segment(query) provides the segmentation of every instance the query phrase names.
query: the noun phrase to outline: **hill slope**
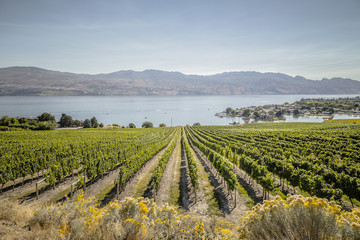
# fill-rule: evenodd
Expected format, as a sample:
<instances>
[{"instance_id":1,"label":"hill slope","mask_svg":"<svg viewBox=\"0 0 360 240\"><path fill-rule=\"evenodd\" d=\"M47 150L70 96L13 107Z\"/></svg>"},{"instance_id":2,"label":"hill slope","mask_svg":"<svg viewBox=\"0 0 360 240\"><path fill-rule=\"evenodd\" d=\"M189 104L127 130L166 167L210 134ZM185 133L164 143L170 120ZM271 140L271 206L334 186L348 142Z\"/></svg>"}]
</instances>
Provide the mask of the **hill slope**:
<instances>
[{"instance_id":1,"label":"hill slope","mask_svg":"<svg viewBox=\"0 0 360 240\"><path fill-rule=\"evenodd\" d=\"M309 80L299 76L293 77L284 74L276 73L242 72L230 72L207 76L193 75L187 75L177 72L170 72L155 70L146 70L142 72L132 71L122 71L106 74L97 74L93 75L68 73L48 70L32 67L11 67L7 68L0 68L0 96L21 95L136 95L203 95L258 94L356 94L360 93L360 81L340 78L324 79L320 81Z\"/></svg>"}]
</instances>

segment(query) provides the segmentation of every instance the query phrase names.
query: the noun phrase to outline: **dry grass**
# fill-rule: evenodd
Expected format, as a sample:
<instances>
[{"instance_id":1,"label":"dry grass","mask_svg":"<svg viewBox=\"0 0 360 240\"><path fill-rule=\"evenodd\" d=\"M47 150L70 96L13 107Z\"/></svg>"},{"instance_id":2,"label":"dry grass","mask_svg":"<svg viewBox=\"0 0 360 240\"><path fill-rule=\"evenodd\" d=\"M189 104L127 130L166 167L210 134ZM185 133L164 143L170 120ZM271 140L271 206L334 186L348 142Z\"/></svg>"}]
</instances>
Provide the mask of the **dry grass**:
<instances>
[{"instance_id":1,"label":"dry grass","mask_svg":"<svg viewBox=\"0 0 360 240\"><path fill-rule=\"evenodd\" d=\"M6 201L2 201L0 204L0 239L29 239L34 235L29 233L29 228L27 227L34 215L34 209L29 206L20 205L14 202Z\"/></svg>"},{"instance_id":2,"label":"dry grass","mask_svg":"<svg viewBox=\"0 0 360 240\"><path fill-rule=\"evenodd\" d=\"M17 222L19 224L24 224L28 222L31 219L34 214L34 210L32 207L24 205L20 205L14 202L6 201L4 201L0 203L0 210L1 208L0 215L0 220L5 221L13 222Z\"/></svg>"}]
</instances>

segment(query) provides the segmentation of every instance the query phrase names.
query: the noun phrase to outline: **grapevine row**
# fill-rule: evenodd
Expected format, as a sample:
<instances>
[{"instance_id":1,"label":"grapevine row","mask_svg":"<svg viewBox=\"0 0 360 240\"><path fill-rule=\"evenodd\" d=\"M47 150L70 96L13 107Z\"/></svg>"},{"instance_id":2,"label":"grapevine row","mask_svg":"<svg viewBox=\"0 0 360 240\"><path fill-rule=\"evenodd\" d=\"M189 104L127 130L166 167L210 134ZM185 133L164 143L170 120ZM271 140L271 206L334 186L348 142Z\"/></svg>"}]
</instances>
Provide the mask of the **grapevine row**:
<instances>
[{"instance_id":1,"label":"grapevine row","mask_svg":"<svg viewBox=\"0 0 360 240\"><path fill-rule=\"evenodd\" d=\"M52 185L56 182L60 182L63 178L75 172L85 172L88 179L92 179L107 170L122 164L133 157L139 152L145 151L146 146L153 146L156 142L165 140L174 130L170 128L153 130L135 129L131 131L111 130L69 130L42 132L25 131L13 132L5 132L0 135L0 181L1 189L7 182L16 180L21 177L23 180L26 176L43 175L48 183Z\"/></svg>"},{"instance_id":2,"label":"grapevine row","mask_svg":"<svg viewBox=\"0 0 360 240\"><path fill-rule=\"evenodd\" d=\"M212 142L220 142L227 145L231 150L233 154L249 156L256 161L267 167L267 169L280 177L290 182L293 186L297 186L306 191L317 196L337 199L341 199L343 192L350 197L359 199L360 183L358 176L359 166L356 161L345 158L340 160L339 155L329 160L332 155L330 149L337 148L336 152L341 153L344 157L344 142L348 143L347 149L352 149L352 151L359 151L359 142L355 140L359 134L355 127L347 129L323 130L310 131L316 136L310 137L309 131L302 130L298 132L290 131L270 131L264 132L254 131L250 132L244 131L221 131L221 128L215 128L216 132L210 128L204 129L195 129L204 135L211 136ZM290 142L294 138L301 139L308 144L299 144ZM332 141L333 145L327 144L316 144L318 140L321 143L325 140L320 141L321 137L324 137L326 142ZM310 144L306 139L312 139ZM312 151L318 147L319 151ZM328 138L328 135L332 136L332 139ZM328 155L328 149L331 155ZM323 155L326 153L327 157Z\"/></svg>"},{"instance_id":3,"label":"grapevine row","mask_svg":"<svg viewBox=\"0 0 360 240\"><path fill-rule=\"evenodd\" d=\"M138 172L150 158L162 149L167 146L175 134L175 131L172 131L170 135L164 139L147 145L143 145L143 151L138 152L134 155L129 160L125 162L125 164L120 167L119 177L119 181L120 185L124 184L132 178L134 174Z\"/></svg>"},{"instance_id":4,"label":"grapevine row","mask_svg":"<svg viewBox=\"0 0 360 240\"><path fill-rule=\"evenodd\" d=\"M274 178L270 172L265 167L261 165L249 158L245 156L240 157L233 154L229 148L220 145L214 141L213 142L209 141L212 138L208 137L205 139L198 134L193 128L188 129L191 131L193 135L199 142L218 154L224 158L224 157L230 160L234 164L244 171L250 176L259 184L262 186L265 191L269 192L275 189Z\"/></svg>"},{"instance_id":5,"label":"grapevine row","mask_svg":"<svg viewBox=\"0 0 360 240\"><path fill-rule=\"evenodd\" d=\"M192 185L195 190L195 195L197 190L199 186L199 180L198 171L195 160L191 151L191 149L189 145L188 140L185 134L184 130L182 130L182 137L181 141L182 147L183 149L184 147L187 160L189 171L189 173Z\"/></svg>"},{"instance_id":6,"label":"grapevine row","mask_svg":"<svg viewBox=\"0 0 360 240\"><path fill-rule=\"evenodd\" d=\"M233 170L233 166L220 155L219 154L197 140L192 134L187 127L186 129L186 133L189 139L209 160L226 183L229 190L233 191L239 187L239 184L236 175Z\"/></svg>"},{"instance_id":7,"label":"grapevine row","mask_svg":"<svg viewBox=\"0 0 360 240\"><path fill-rule=\"evenodd\" d=\"M172 143L169 148L167 148L165 152L161 157L155 169L150 182L151 182L150 185L152 185L157 193L158 189L159 190L161 180L168 161L172 154L177 144L177 139L174 139Z\"/></svg>"}]
</instances>

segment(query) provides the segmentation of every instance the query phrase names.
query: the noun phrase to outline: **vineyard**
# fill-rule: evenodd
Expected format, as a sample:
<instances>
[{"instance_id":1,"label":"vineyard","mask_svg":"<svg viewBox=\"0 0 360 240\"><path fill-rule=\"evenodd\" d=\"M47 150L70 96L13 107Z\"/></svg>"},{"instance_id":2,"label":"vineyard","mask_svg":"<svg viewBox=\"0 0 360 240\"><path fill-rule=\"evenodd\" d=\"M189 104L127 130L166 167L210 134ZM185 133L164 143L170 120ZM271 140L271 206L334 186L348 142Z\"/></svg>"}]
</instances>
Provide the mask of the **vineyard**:
<instances>
[{"instance_id":1,"label":"vineyard","mask_svg":"<svg viewBox=\"0 0 360 240\"><path fill-rule=\"evenodd\" d=\"M153 199L154 203L161 205L166 203L175 204L183 211L191 212L203 217L223 216L227 222L235 222L246 214L256 203L265 203L269 200L286 201L290 195L299 195L323 198L337 203L343 209L349 210L360 206L360 126L356 124L340 123L258 123L239 126L210 126L134 129L93 129L61 130L41 132L31 131L0 132L0 185L1 189L0 202L9 201L17 201L23 205L40 206L71 200L80 193L92 198L100 207L105 208L116 200L125 200L129 197L143 197Z\"/></svg>"},{"instance_id":2,"label":"vineyard","mask_svg":"<svg viewBox=\"0 0 360 240\"><path fill-rule=\"evenodd\" d=\"M71 178L75 184L74 188L84 188L85 190L86 185L110 172L116 170L120 172L117 181L123 184L135 173L139 170L144 163L153 155L166 146L174 135L174 129L166 128L168 129L158 129L110 130L80 130L82 131L67 130L47 132L35 132L27 131L5 132L1 134L0 165L0 176L1 192L17 186L23 186L25 182L33 182L41 179L45 190L51 191L50 186L54 188L59 185L68 178Z\"/></svg>"},{"instance_id":3,"label":"vineyard","mask_svg":"<svg viewBox=\"0 0 360 240\"><path fill-rule=\"evenodd\" d=\"M231 163L242 170L264 189L264 194L269 193L284 192L284 188L290 186L308 194L341 202L348 198L351 202L360 200L360 183L359 178L360 170L359 157L360 143L360 134L358 126L351 126L344 127L340 125L308 124L307 127L303 124L283 124L279 125L269 124L241 127L243 128L225 127L201 127L189 129L194 143L201 148L203 152L208 154L210 159L214 159L222 167L227 169L218 171L226 174L225 178L228 182L229 187L233 190L235 181L231 173Z\"/></svg>"}]
</instances>

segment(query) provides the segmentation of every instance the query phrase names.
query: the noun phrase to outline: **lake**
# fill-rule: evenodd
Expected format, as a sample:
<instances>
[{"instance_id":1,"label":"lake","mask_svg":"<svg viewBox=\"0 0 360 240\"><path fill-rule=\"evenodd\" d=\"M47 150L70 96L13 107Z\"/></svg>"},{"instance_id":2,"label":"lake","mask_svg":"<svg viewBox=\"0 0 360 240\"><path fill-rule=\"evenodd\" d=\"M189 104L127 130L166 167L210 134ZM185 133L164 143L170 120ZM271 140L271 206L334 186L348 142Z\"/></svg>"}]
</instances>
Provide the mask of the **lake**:
<instances>
[{"instance_id":1,"label":"lake","mask_svg":"<svg viewBox=\"0 0 360 240\"><path fill-rule=\"evenodd\" d=\"M106 125L116 123L120 125L126 126L130 123L134 123L139 128L144 121L153 122L155 127L164 122L167 126L174 126L191 124L199 122L203 125L227 125L235 120L239 123L239 118L234 119L228 118L219 118L215 116L216 113L223 111L228 107L237 108L260 105L271 104L282 104L286 102L292 103L303 98L327 98L354 97L358 95L234 95L220 96L215 96L12 96L0 97L0 116L7 115L11 117L34 117L38 116L44 112L48 112L56 116L56 121L60 119L62 113L66 113L74 119L83 120L95 116L99 123L103 123ZM322 122L323 118L311 117L304 117L294 118L291 116L287 116L286 121L295 122L299 121L306 122ZM351 116L344 115L335 117L334 119L351 118Z\"/></svg>"}]
</instances>

